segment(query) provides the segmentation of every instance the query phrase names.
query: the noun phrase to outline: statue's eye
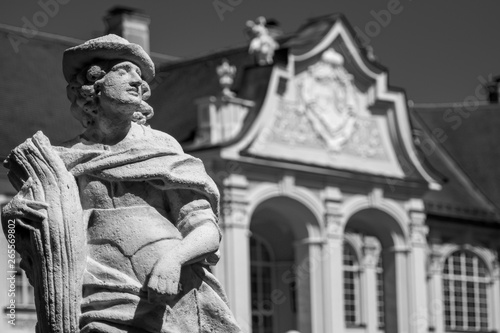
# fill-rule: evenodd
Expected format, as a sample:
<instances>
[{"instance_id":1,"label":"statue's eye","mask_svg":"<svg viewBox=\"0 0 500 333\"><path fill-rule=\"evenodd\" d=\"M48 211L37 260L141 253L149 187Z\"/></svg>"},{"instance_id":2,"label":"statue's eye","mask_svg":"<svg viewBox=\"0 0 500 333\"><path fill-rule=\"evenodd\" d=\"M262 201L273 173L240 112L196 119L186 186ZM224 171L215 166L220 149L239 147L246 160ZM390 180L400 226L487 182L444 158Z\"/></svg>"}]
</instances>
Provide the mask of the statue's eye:
<instances>
[{"instance_id":1,"label":"statue's eye","mask_svg":"<svg viewBox=\"0 0 500 333\"><path fill-rule=\"evenodd\" d=\"M123 76L123 75L127 74L127 70L124 69L124 68L120 68L117 70L118 74Z\"/></svg>"}]
</instances>

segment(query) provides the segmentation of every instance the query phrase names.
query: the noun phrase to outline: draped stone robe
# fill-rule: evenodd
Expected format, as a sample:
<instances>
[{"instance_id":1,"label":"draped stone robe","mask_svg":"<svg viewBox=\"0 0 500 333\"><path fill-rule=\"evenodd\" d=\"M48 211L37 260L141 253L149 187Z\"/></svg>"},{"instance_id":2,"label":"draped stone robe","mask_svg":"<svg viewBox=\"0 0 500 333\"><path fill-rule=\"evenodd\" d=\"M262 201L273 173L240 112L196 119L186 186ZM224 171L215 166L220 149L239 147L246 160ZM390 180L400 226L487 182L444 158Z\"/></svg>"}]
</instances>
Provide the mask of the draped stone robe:
<instances>
[{"instance_id":1,"label":"draped stone robe","mask_svg":"<svg viewBox=\"0 0 500 333\"><path fill-rule=\"evenodd\" d=\"M67 168L77 179L85 221L88 225L87 234L88 249L87 266L83 280L82 314L80 324L84 332L241 332L226 304L226 298L220 285L206 267L218 261L218 253L209 253L196 262L182 267L180 282L181 292L166 304L154 304L148 302L146 287L149 275L155 263L161 256L166 255L190 232L204 223L212 223L218 227L219 194L216 185L206 173L200 160L184 153L178 143L167 134L133 123L130 131L124 140L113 146L91 143L78 136L61 147L55 147Z\"/></svg>"}]
</instances>

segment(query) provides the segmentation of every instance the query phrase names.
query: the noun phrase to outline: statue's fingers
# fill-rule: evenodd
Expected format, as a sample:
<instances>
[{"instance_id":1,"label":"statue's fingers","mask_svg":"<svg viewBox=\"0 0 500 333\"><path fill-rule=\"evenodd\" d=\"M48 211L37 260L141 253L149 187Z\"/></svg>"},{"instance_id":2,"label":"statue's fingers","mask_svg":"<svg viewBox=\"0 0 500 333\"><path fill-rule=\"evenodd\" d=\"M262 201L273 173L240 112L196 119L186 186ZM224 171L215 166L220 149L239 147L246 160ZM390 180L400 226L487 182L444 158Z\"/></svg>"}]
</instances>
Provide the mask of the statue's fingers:
<instances>
[{"instance_id":1,"label":"statue's fingers","mask_svg":"<svg viewBox=\"0 0 500 333\"><path fill-rule=\"evenodd\" d=\"M149 279L148 284L148 289L156 292L158 283L158 279L157 275L152 274Z\"/></svg>"},{"instance_id":2,"label":"statue's fingers","mask_svg":"<svg viewBox=\"0 0 500 333\"><path fill-rule=\"evenodd\" d=\"M148 285L148 301L151 303L161 303L165 297L165 295L164 294L160 292L159 285L159 278L157 275L153 275L150 279Z\"/></svg>"},{"instance_id":3,"label":"statue's fingers","mask_svg":"<svg viewBox=\"0 0 500 333\"><path fill-rule=\"evenodd\" d=\"M22 209L23 215L23 217L31 221L36 222L40 222L46 219L47 215L45 210L38 210L31 207L30 205L35 203L34 201L28 200L27 199L26 205L24 205Z\"/></svg>"},{"instance_id":4,"label":"statue's fingers","mask_svg":"<svg viewBox=\"0 0 500 333\"><path fill-rule=\"evenodd\" d=\"M48 209L49 207L49 205L47 203L39 201L31 200L26 200L26 202L27 206L31 207L31 208L39 210L42 209Z\"/></svg>"},{"instance_id":5,"label":"statue's fingers","mask_svg":"<svg viewBox=\"0 0 500 333\"><path fill-rule=\"evenodd\" d=\"M24 218L20 217L15 217L16 225L24 229L32 229L34 228L31 223L26 222ZM30 221L29 219L28 221Z\"/></svg>"},{"instance_id":6,"label":"statue's fingers","mask_svg":"<svg viewBox=\"0 0 500 333\"><path fill-rule=\"evenodd\" d=\"M3 215L9 219L14 219L27 220L35 222L39 222L43 221L46 217L46 211L44 210L40 211L29 206L30 204L35 203L30 200L26 200L18 198L15 198L5 206L2 212Z\"/></svg>"},{"instance_id":7,"label":"statue's fingers","mask_svg":"<svg viewBox=\"0 0 500 333\"><path fill-rule=\"evenodd\" d=\"M166 281L166 284L165 289L166 295L171 296L177 295L179 291L179 286L178 282L172 279L168 279L168 281Z\"/></svg>"},{"instance_id":8,"label":"statue's fingers","mask_svg":"<svg viewBox=\"0 0 500 333\"><path fill-rule=\"evenodd\" d=\"M32 200L27 199L17 198L12 206L15 209L20 213L22 218L26 218L30 220L39 222L45 219L46 217L48 205L43 202Z\"/></svg>"},{"instance_id":9,"label":"statue's fingers","mask_svg":"<svg viewBox=\"0 0 500 333\"><path fill-rule=\"evenodd\" d=\"M158 279L158 284L157 289L159 294L164 295L168 292L169 284L169 283L168 279L162 276L159 276Z\"/></svg>"}]
</instances>

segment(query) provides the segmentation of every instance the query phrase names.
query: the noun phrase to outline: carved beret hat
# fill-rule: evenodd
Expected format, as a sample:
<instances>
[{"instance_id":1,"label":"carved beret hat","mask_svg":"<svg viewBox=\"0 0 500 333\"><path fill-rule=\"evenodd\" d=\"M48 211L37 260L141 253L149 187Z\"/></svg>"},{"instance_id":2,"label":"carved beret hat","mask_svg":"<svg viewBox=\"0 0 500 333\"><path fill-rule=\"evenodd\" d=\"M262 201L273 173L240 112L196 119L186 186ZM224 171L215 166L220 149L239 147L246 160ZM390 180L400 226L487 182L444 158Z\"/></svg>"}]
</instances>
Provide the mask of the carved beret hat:
<instances>
[{"instance_id":1,"label":"carved beret hat","mask_svg":"<svg viewBox=\"0 0 500 333\"><path fill-rule=\"evenodd\" d=\"M104 36L89 40L82 44L65 50L63 57L63 73L67 83L86 66L90 65L97 60L117 60L121 59L125 61L129 61L137 65L141 69L142 75L145 81L149 82L154 78L155 72L154 64L149 56L140 45L128 42L126 39L113 34Z\"/></svg>"}]
</instances>

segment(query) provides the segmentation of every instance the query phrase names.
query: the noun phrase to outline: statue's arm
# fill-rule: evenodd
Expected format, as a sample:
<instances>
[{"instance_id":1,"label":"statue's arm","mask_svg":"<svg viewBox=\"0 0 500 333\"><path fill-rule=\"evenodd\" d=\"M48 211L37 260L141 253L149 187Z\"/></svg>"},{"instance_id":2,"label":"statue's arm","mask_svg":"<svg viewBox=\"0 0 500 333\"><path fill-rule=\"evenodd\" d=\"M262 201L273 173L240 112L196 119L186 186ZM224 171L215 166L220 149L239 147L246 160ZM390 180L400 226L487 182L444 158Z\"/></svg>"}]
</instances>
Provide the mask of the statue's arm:
<instances>
[{"instance_id":1,"label":"statue's arm","mask_svg":"<svg viewBox=\"0 0 500 333\"><path fill-rule=\"evenodd\" d=\"M219 232L213 223L208 222L199 226L187 235L176 248L159 259L155 265L149 279L148 286L148 291L149 301L154 302L162 302L166 299L175 295L179 292L179 287L180 271L182 266L191 262L200 261L206 254L217 251L219 244Z\"/></svg>"},{"instance_id":2,"label":"statue's arm","mask_svg":"<svg viewBox=\"0 0 500 333\"><path fill-rule=\"evenodd\" d=\"M149 300L160 302L167 298L177 294L179 290L180 269L184 265L204 260L208 255L213 254L218 250L221 236L214 213L208 201L195 195L186 204L182 205L178 212L177 228L181 231L183 238L179 245L167 253L158 260L150 276L148 285L149 289ZM171 203L175 206L179 197L177 192L174 196L170 196Z\"/></svg>"}]
</instances>

